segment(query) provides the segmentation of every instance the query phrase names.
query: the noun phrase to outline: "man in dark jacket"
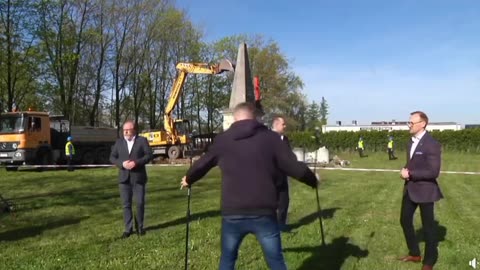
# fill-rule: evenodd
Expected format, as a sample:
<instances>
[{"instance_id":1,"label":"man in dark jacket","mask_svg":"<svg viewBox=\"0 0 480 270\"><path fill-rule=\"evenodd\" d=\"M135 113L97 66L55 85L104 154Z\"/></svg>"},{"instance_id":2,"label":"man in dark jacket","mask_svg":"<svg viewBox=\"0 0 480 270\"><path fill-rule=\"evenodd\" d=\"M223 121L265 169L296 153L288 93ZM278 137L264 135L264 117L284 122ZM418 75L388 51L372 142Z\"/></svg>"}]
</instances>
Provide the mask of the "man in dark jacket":
<instances>
[{"instance_id":1,"label":"man in dark jacket","mask_svg":"<svg viewBox=\"0 0 480 270\"><path fill-rule=\"evenodd\" d=\"M144 225L145 188L147 181L147 175L145 165L150 162L153 157L151 149L146 138L137 135L135 125L133 121L126 121L123 127L123 138L118 139L112 149L110 157L111 163L116 165L119 169L119 188L122 201L125 229L122 238L127 238L133 233L132 212L132 194L137 204L137 209L136 222L138 225L137 232L140 236L145 234Z\"/></svg>"},{"instance_id":2,"label":"man in dark jacket","mask_svg":"<svg viewBox=\"0 0 480 270\"><path fill-rule=\"evenodd\" d=\"M255 120L253 103L240 103L234 110L234 122L229 129L222 134L218 135L207 153L194 163L183 178L181 183L182 187L187 187L199 180L211 169L218 165L222 173L222 201L221 205L222 225L220 270L234 269L239 247L244 237L250 233L255 234L262 247L266 261L270 268L281 270L286 269L282 252L281 239L276 214L278 203L278 194L281 183L277 176L279 171L303 182L312 187L317 187L317 179L313 172L304 164L297 161L294 154L275 132L271 131L264 125Z\"/></svg>"},{"instance_id":3,"label":"man in dark jacket","mask_svg":"<svg viewBox=\"0 0 480 270\"><path fill-rule=\"evenodd\" d=\"M422 270L432 270L438 259L438 251L437 226L434 217L434 203L443 198L437 179L440 173L441 165L441 145L425 130L428 123L428 117L424 112L416 111L411 113L408 124L412 138L407 147L407 163L401 171L401 177L405 182L403 189L403 196L401 210L401 224L409 251L408 255L399 259L406 262L420 262L422 259L418 241L413 224L413 217L416 210L419 206L425 242L425 255L423 259L423 263Z\"/></svg>"},{"instance_id":4,"label":"man in dark jacket","mask_svg":"<svg viewBox=\"0 0 480 270\"><path fill-rule=\"evenodd\" d=\"M279 172L278 176L279 180L283 183L279 190L279 194L278 211L277 216L281 232L282 231L288 231L287 223L287 219L289 204L289 184L287 175L283 174L284 173ZM276 116L273 120L272 125L272 131L277 132L283 142L291 149L290 143L288 137L285 135L286 123L284 118L280 116Z\"/></svg>"}]
</instances>

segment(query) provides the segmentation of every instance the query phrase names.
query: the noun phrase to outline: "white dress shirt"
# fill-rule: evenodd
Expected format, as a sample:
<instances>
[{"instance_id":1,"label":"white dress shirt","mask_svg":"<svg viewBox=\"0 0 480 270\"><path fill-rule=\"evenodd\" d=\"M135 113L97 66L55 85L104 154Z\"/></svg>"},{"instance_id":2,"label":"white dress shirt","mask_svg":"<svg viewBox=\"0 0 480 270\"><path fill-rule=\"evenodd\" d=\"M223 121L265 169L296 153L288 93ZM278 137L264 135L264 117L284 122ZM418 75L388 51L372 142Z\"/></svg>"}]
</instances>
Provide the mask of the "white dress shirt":
<instances>
[{"instance_id":1,"label":"white dress shirt","mask_svg":"<svg viewBox=\"0 0 480 270\"><path fill-rule=\"evenodd\" d=\"M129 154L130 154L134 144L135 140L135 137L137 136L133 136L133 137L130 141L126 139L124 140L126 140Z\"/></svg>"},{"instance_id":2,"label":"white dress shirt","mask_svg":"<svg viewBox=\"0 0 480 270\"><path fill-rule=\"evenodd\" d=\"M423 132L416 136L413 136L412 139L412 143L413 141L410 151L410 159L412 158L418 144L422 137L425 135L426 131L424 130Z\"/></svg>"}]
</instances>

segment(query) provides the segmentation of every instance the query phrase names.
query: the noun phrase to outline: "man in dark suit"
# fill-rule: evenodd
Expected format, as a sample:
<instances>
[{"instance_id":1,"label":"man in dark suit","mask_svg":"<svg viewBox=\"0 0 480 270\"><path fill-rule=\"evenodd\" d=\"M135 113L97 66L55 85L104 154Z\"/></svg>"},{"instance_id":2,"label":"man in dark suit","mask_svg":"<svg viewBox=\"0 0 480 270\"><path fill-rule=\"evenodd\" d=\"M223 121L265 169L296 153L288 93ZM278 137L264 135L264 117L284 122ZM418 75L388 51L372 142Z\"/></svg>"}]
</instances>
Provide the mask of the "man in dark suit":
<instances>
[{"instance_id":1,"label":"man in dark suit","mask_svg":"<svg viewBox=\"0 0 480 270\"><path fill-rule=\"evenodd\" d=\"M431 270L438 259L438 254L437 245L438 245L436 224L434 220L434 203L444 197L443 196L438 184L437 179L440 173L441 161L441 145L425 130L428 123L428 118L426 114L420 111L411 112L410 120L408 123L412 140L408 143L407 150L407 162L405 166L401 171L401 178L405 180L401 211L401 224L409 251L407 256L400 258L403 261L420 262L422 259L418 241L415 236L415 232L413 224L413 218L415 210L419 205L421 217L425 241L425 253L422 270Z\"/></svg>"},{"instance_id":2,"label":"man in dark suit","mask_svg":"<svg viewBox=\"0 0 480 270\"><path fill-rule=\"evenodd\" d=\"M287 219L289 204L289 187L288 178L284 173L278 172L279 183L283 183L279 187L279 197L277 215L279 226L281 231L288 231L287 223ZM277 116L273 118L272 127L272 131L278 133L282 141L291 149L290 143L288 137L284 134L286 129L286 124L285 119L281 116Z\"/></svg>"},{"instance_id":3,"label":"man in dark suit","mask_svg":"<svg viewBox=\"0 0 480 270\"><path fill-rule=\"evenodd\" d=\"M147 182L147 175L145 165L150 162L153 156L151 149L146 138L136 135L136 129L133 121L126 121L123 126L123 138L118 139L112 149L110 157L110 161L119 168L119 186L123 209L125 228L122 238L127 238L133 233L132 202L132 194L135 198L137 206L137 214L135 220L137 227L137 233L144 236L145 232L143 227L144 222L145 186Z\"/></svg>"}]
</instances>

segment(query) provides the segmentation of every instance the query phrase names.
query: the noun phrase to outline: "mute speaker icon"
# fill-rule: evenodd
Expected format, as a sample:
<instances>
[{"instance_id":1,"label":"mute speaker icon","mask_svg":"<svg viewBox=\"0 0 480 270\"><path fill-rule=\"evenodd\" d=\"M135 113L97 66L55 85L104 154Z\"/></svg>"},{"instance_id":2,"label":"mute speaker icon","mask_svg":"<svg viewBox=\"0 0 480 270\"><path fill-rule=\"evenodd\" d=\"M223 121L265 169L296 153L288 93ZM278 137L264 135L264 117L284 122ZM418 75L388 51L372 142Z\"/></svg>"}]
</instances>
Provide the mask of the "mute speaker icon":
<instances>
[{"instance_id":1,"label":"mute speaker icon","mask_svg":"<svg viewBox=\"0 0 480 270\"><path fill-rule=\"evenodd\" d=\"M470 261L469 262L469 266L470 266L475 269L477 268L477 263L478 263L476 258L475 258Z\"/></svg>"}]
</instances>

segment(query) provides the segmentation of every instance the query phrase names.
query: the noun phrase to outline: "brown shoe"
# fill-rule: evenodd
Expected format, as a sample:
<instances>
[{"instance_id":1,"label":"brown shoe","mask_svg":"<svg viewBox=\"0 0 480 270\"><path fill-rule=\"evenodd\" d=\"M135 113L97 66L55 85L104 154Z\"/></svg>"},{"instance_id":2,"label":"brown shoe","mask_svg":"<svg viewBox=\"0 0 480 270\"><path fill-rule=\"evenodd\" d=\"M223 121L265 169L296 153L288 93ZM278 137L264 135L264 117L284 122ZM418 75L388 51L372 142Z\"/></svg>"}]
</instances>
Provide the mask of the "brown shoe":
<instances>
[{"instance_id":1,"label":"brown shoe","mask_svg":"<svg viewBox=\"0 0 480 270\"><path fill-rule=\"evenodd\" d=\"M433 270L433 266L427 265L423 265L422 270Z\"/></svg>"},{"instance_id":2,"label":"brown shoe","mask_svg":"<svg viewBox=\"0 0 480 270\"><path fill-rule=\"evenodd\" d=\"M407 255L409 256L402 257L397 260L399 260L405 262L419 262L423 259L422 258L421 256L413 256Z\"/></svg>"}]
</instances>

